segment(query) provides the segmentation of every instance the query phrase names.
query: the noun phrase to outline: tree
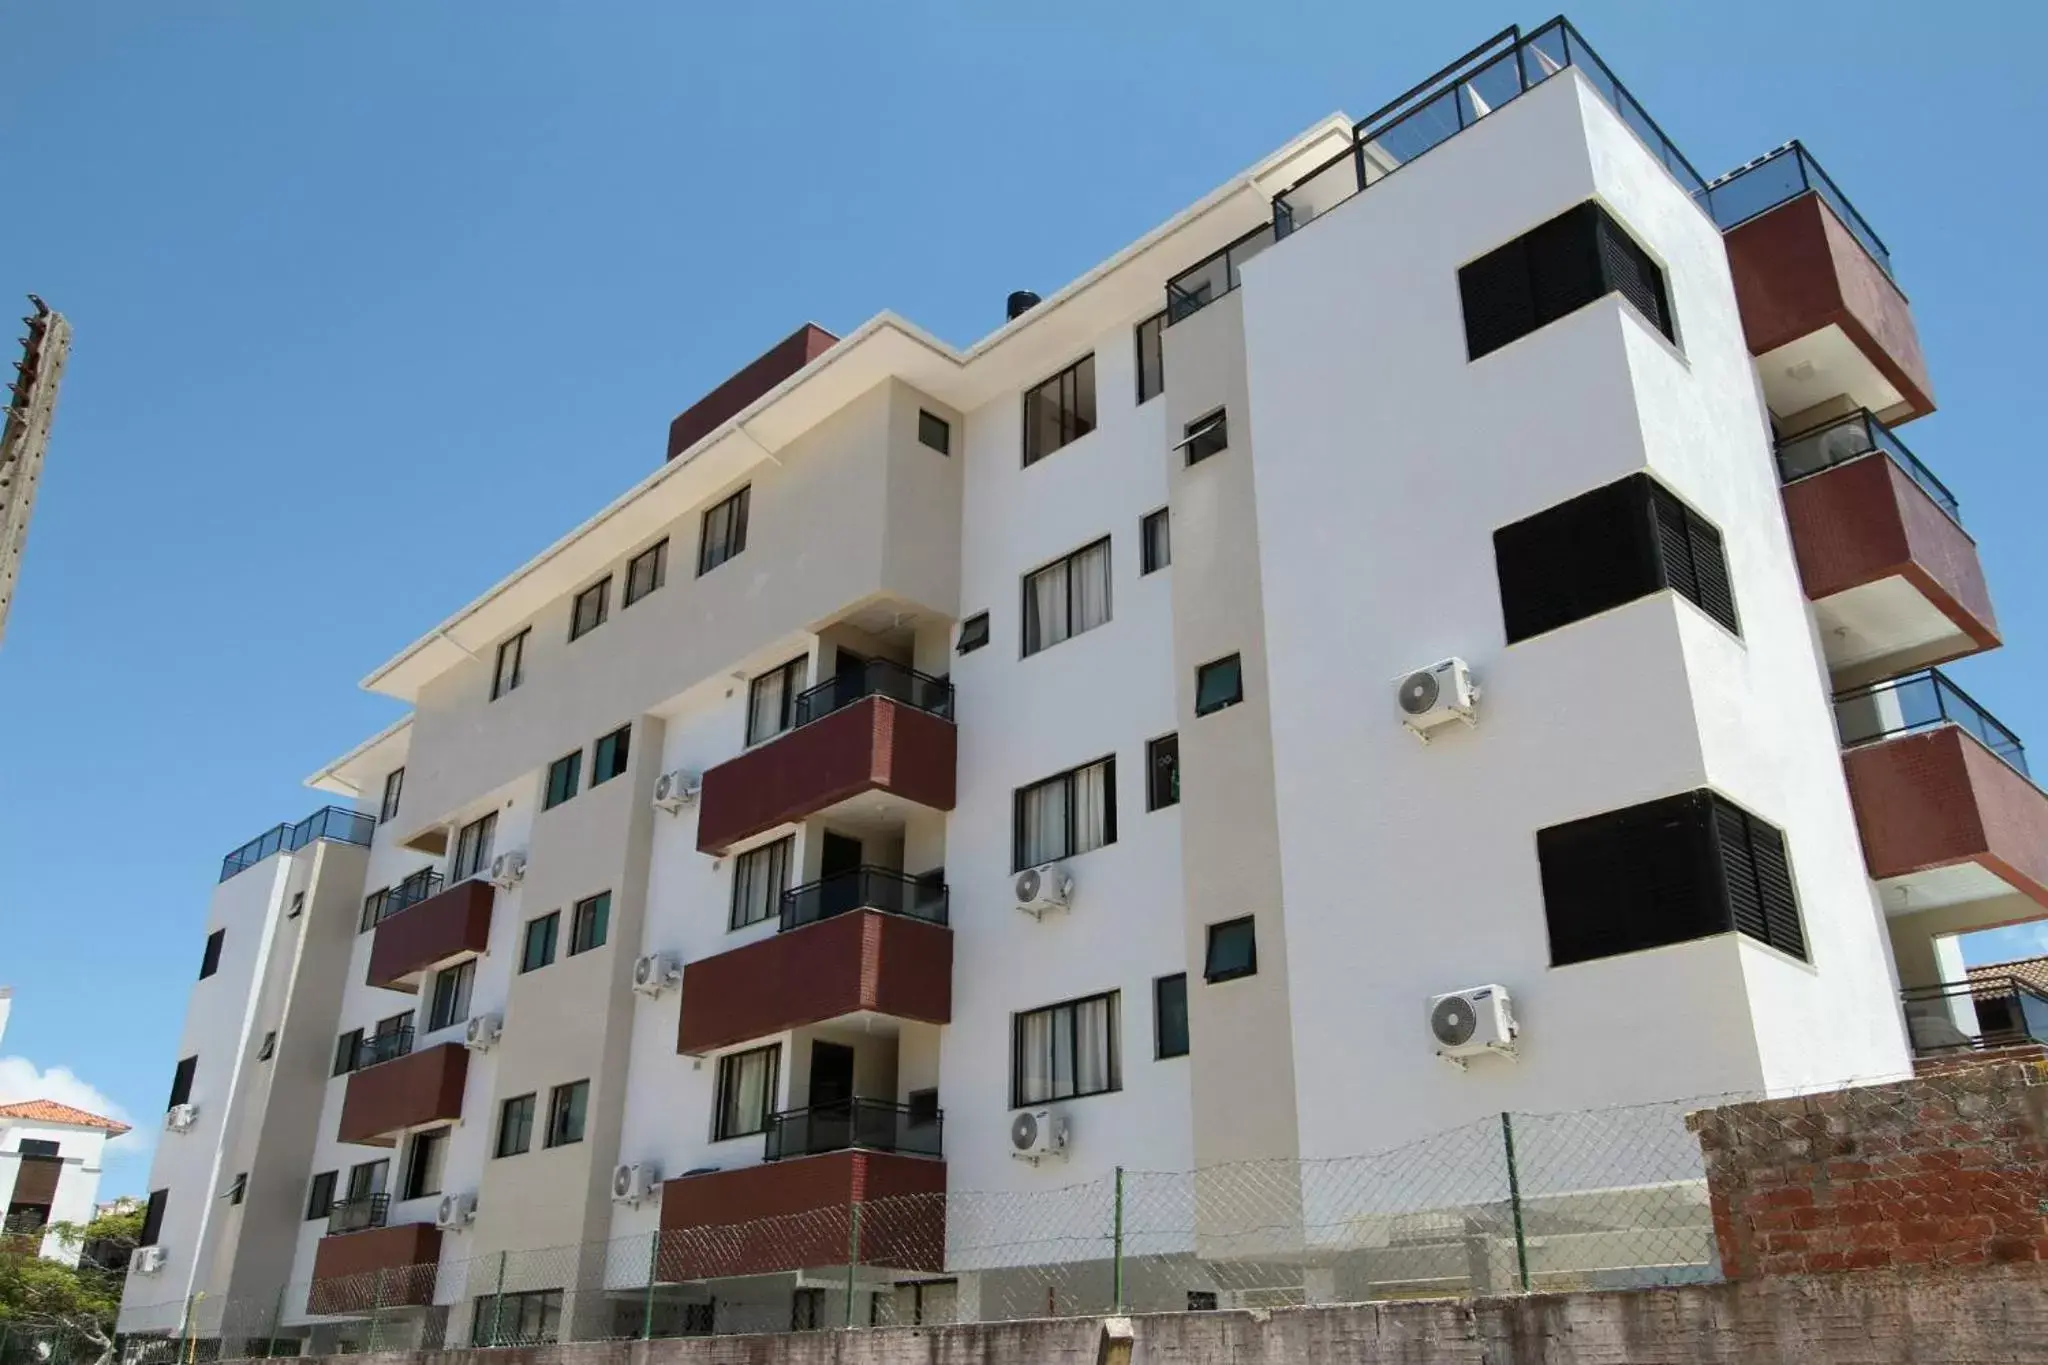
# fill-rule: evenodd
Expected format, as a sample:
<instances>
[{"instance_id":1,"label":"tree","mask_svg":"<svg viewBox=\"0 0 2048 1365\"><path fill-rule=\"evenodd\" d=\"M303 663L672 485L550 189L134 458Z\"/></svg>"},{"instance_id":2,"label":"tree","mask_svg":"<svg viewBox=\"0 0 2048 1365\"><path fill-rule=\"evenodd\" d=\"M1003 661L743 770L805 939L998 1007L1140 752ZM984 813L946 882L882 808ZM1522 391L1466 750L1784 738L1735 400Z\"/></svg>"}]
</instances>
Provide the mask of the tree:
<instances>
[{"instance_id":1,"label":"tree","mask_svg":"<svg viewBox=\"0 0 2048 1365\"><path fill-rule=\"evenodd\" d=\"M43 1230L67 1248L79 1248L78 1266L40 1256L41 1235L0 1238L0 1332L7 1337L47 1341L54 1348L65 1340L87 1346L98 1365L110 1359L127 1258L138 1243L143 1217L141 1208L118 1209L87 1224L55 1223Z\"/></svg>"}]
</instances>

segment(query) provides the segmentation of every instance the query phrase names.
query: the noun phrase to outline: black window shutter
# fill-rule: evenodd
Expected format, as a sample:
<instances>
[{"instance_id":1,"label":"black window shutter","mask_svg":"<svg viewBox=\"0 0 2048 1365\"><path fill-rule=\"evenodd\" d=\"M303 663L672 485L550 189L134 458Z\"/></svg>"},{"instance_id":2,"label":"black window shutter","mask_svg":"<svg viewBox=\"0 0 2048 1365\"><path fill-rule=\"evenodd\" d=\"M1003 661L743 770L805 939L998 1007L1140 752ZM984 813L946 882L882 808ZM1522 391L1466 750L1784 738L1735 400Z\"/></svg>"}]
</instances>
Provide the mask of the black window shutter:
<instances>
[{"instance_id":1,"label":"black window shutter","mask_svg":"<svg viewBox=\"0 0 2048 1365\"><path fill-rule=\"evenodd\" d=\"M1565 502L1493 533L1507 642L1513 644L1654 592L1661 583L1650 526L1642 505L1644 476L1633 476Z\"/></svg>"},{"instance_id":2,"label":"black window shutter","mask_svg":"<svg viewBox=\"0 0 2048 1365\"><path fill-rule=\"evenodd\" d=\"M1538 849L1553 965L1558 966L1702 937L1726 929L1725 914L1719 907L1719 885L1707 860L1704 802L1694 792L1539 830Z\"/></svg>"},{"instance_id":3,"label":"black window shutter","mask_svg":"<svg viewBox=\"0 0 2048 1365\"><path fill-rule=\"evenodd\" d=\"M1752 854L1766 928L1765 942L1791 955L1807 961L1807 951L1800 922L1795 891L1782 832L1753 816L1748 816L1748 824Z\"/></svg>"},{"instance_id":4,"label":"black window shutter","mask_svg":"<svg viewBox=\"0 0 2048 1365\"><path fill-rule=\"evenodd\" d=\"M1608 292L1596 231L1597 205L1587 202L1530 231L1526 236L1535 326L1540 327L1561 318Z\"/></svg>"},{"instance_id":5,"label":"black window shutter","mask_svg":"<svg viewBox=\"0 0 2048 1365\"><path fill-rule=\"evenodd\" d=\"M1694 565L1687 509L1674 495L1653 481L1646 480L1650 514L1654 526L1663 583L1697 604L1700 599Z\"/></svg>"},{"instance_id":6,"label":"black window shutter","mask_svg":"<svg viewBox=\"0 0 2048 1365\"><path fill-rule=\"evenodd\" d=\"M1647 253L1605 210L1597 210L1596 232L1597 246L1606 287L1620 293L1666 338L1675 340L1663 273Z\"/></svg>"},{"instance_id":7,"label":"black window shutter","mask_svg":"<svg viewBox=\"0 0 2048 1365\"><path fill-rule=\"evenodd\" d=\"M1667 338L1674 338L1666 282L1658 265L1599 203L1588 200L1459 269L1459 279L1470 358L1475 360L1610 293L1618 292Z\"/></svg>"},{"instance_id":8,"label":"black window shutter","mask_svg":"<svg viewBox=\"0 0 2048 1365\"><path fill-rule=\"evenodd\" d=\"M1697 595L1691 599L1710 616L1730 631L1740 634L1732 587L1721 536L1718 529L1697 514L1687 510L1687 531Z\"/></svg>"},{"instance_id":9,"label":"black window shutter","mask_svg":"<svg viewBox=\"0 0 2048 1365\"><path fill-rule=\"evenodd\" d=\"M1468 357L1475 360L1533 330L1538 324L1532 292L1525 239L1517 239L1459 269L1459 281L1468 345Z\"/></svg>"},{"instance_id":10,"label":"black window shutter","mask_svg":"<svg viewBox=\"0 0 2048 1365\"><path fill-rule=\"evenodd\" d=\"M1733 928L1768 943L1769 935L1762 893L1757 881L1749 818L1745 812L1725 801L1716 799L1713 806L1720 865Z\"/></svg>"}]
</instances>

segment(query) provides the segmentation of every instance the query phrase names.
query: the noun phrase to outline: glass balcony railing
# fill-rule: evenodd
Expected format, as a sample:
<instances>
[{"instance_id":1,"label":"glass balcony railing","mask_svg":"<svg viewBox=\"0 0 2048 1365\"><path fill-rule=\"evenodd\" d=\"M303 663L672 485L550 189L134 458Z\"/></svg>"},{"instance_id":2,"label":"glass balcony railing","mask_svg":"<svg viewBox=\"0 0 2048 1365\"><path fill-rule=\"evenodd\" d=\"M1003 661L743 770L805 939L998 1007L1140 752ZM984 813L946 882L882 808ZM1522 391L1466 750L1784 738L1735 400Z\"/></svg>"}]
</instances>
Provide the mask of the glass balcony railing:
<instances>
[{"instance_id":1,"label":"glass balcony railing","mask_svg":"<svg viewBox=\"0 0 2048 1365\"><path fill-rule=\"evenodd\" d=\"M409 1054L413 1051L415 1032L410 1024L392 1030L364 1035L356 1045L350 1071L359 1071Z\"/></svg>"},{"instance_id":2,"label":"glass balcony railing","mask_svg":"<svg viewBox=\"0 0 2048 1365\"><path fill-rule=\"evenodd\" d=\"M296 851L319 838L364 846L370 845L376 825L375 817L338 806L326 806L296 824L279 824L224 857L219 880L223 882L275 854Z\"/></svg>"},{"instance_id":3,"label":"glass balcony railing","mask_svg":"<svg viewBox=\"0 0 2048 1365\"><path fill-rule=\"evenodd\" d=\"M766 1132L764 1160L771 1161L856 1149L938 1158L942 1156L943 1115L937 1108L921 1109L888 1101L859 1098L771 1114Z\"/></svg>"},{"instance_id":4,"label":"glass balcony railing","mask_svg":"<svg viewBox=\"0 0 2048 1365\"><path fill-rule=\"evenodd\" d=\"M1873 453L1882 452L1904 471L1949 517L1960 525L1959 505L1953 495L1889 428L1865 409L1847 416L1787 437L1777 442L1777 456L1782 482L1788 484Z\"/></svg>"},{"instance_id":5,"label":"glass balcony railing","mask_svg":"<svg viewBox=\"0 0 2048 1365\"><path fill-rule=\"evenodd\" d=\"M1988 1049L2048 1042L2048 994L2017 976L1996 976L1903 991L1902 1001L1914 1054L1921 1056L1955 1051Z\"/></svg>"},{"instance_id":6,"label":"glass balcony railing","mask_svg":"<svg viewBox=\"0 0 2048 1365\"><path fill-rule=\"evenodd\" d=\"M327 1235L344 1234L386 1226L389 1207L389 1195L377 1192L337 1201L331 1205L327 1222Z\"/></svg>"},{"instance_id":7,"label":"glass balcony railing","mask_svg":"<svg viewBox=\"0 0 2048 1365\"><path fill-rule=\"evenodd\" d=\"M953 688L950 682L885 659L868 659L859 669L846 671L797 695L792 708L792 730L872 696L882 696L949 719L953 713Z\"/></svg>"},{"instance_id":8,"label":"glass balcony railing","mask_svg":"<svg viewBox=\"0 0 2048 1365\"><path fill-rule=\"evenodd\" d=\"M863 865L787 891L782 894L779 932L784 932L862 908L921 920L943 926L948 924L948 887L942 882L910 876L896 870Z\"/></svg>"},{"instance_id":9,"label":"glass balcony railing","mask_svg":"<svg viewBox=\"0 0 2048 1365\"><path fill-rule=\"evenodd\" d=\"M1873 229L1797 139L1713 181L1708 187L1708 201L1715 223L1725 232L1807 192L1817 193L1888 276L1893 272L1888 250Z\"/></svg>"},{"instance_id":10,"label":"glass balcony railing","mask_svg":"<svg viewBox=\"0 0 2048 1365\"><path fill-rule=\"evenodd\" d=\"M1276 225L1267 222L1174 277L1167 285L1167 321L1169 326L1237 288L1240 282L1240 266L1276 242Z\"/></svg>"},{"instance_id":11,"label":"glass balcony railing","mask_svg":"<svg viewBox=\"0 0 2048 1365\"><path fill-rule=\"evenodd\" d=\"M1926 731L1942 725L1954 725L1968 732L2023 776L2029 776L2023 745L2015 735L1938 670L1931 669L1836 695L1834 702L1839 734L1845 748L1899 735Z\"/></svg>"}]
</instances>

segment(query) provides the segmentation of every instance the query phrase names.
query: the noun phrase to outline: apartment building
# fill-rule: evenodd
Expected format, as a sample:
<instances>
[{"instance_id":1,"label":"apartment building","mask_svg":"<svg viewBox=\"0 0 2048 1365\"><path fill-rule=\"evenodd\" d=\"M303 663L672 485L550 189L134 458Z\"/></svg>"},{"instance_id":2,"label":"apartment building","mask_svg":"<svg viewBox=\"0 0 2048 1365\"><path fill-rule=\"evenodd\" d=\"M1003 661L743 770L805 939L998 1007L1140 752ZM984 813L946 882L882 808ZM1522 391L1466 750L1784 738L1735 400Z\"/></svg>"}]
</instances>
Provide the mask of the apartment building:
<instances>
[{"instance_id":1,"label":"apartment building","mask_svg":"<svg viewBox=\"0 0 2048 1365\"><path fill-rule=\"evenodd\" d=\"M407 715L310 779L341 802L236 851L223 866L152 1185L148 1258L127 1288L123 1330L172 1330L195 1296L281 1307L285 1334L343 1340L362 1317L449 1343L538 1336L656 1307L547 1247L656 1247L621 1283L677 1281L663 1331L807 1319L820 1292L975 1316L1002 1265L965 1263L942 1200L848 1259L846 1228L730 1242L717 1266L659 1264L661 1238L920 1194L1053 1191L1124 1168L1189 1170L1382 1150L1491 1115L1830 1084L1911 1067L1904 988L1962 979L1953 934L2048 914L2048 806L2013 739L1933 666L1999 643L1981 571L1953 499L1895 432L1934 405L1911 314L1881 239L1797 143L1709 183L1568 24L1505 32L1364 121L1333 115L1053 295L1013 294L1003 326L961 350L888 313L840 337L806 325L679 415L652 474L368 675ZM1294 1243L1310 1297L1343 1285Z\"/></svg>"}]
</instances>

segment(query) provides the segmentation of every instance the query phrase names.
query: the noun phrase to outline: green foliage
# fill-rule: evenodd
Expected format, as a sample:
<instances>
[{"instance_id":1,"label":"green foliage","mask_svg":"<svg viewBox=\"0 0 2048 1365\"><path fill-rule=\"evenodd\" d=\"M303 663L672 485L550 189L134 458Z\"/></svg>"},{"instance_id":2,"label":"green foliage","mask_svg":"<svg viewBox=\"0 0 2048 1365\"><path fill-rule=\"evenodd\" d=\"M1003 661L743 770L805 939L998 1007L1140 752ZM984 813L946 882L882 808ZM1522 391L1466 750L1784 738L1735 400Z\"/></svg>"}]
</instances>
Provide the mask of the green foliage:
<instances>
[{"instance_id":1,"label":"green foliage","mask_svg":"<svg viewBox=\"0 0 2048 1365\"><path fill-rule=\"evenodd\" d=\"M117 1211L84 1225L57 1223L44 1230L67 1248L76 1247L80 1254L77 1267L40 1256L43 1234L0 1238L0 1327L55 1339L72 1338L91 1344L86 1358L103 1357L110 1346L123 1287L125 1254L137 1245L144 1213L137 1208Z\"/></svg>"}]
</instances>

